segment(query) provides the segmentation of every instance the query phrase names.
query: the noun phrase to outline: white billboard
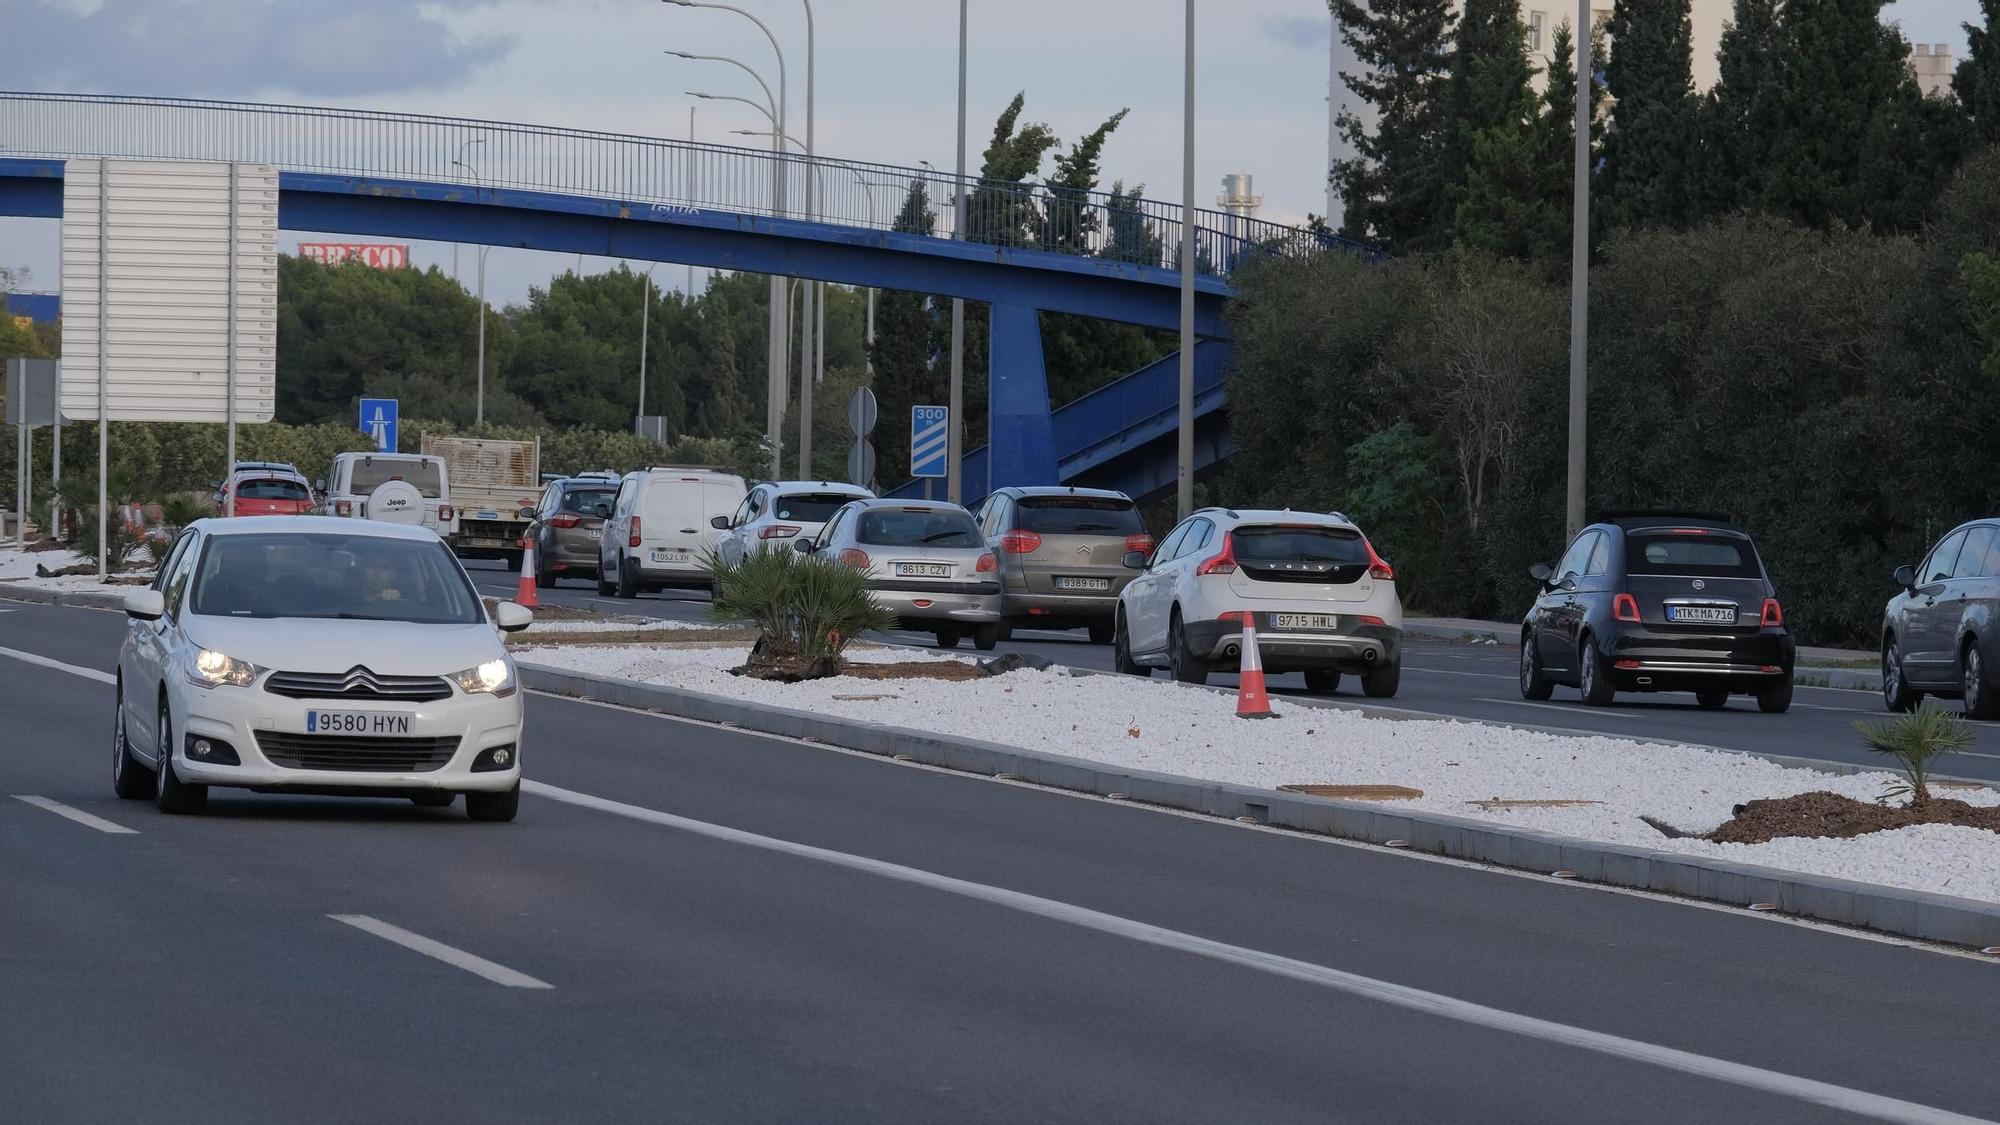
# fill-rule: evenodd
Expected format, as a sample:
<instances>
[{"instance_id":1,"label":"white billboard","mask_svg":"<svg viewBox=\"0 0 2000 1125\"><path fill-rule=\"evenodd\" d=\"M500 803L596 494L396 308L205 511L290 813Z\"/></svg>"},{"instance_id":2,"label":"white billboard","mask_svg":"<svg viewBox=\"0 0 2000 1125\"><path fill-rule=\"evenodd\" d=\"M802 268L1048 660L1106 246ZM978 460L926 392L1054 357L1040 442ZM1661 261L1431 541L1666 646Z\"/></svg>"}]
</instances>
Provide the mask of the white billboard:
<instances>
[{"instance_id":1,"label":"white billboard","mask_svg":"<svg viewBox=\"0 0 2000 1125\"><path fill-rule=\"evenodd\" d=\"M270 422L275 406L278 176L270 165L153 161L74 159L66 161L62 226L62 412L66 419L86 421L99 417L100 341L105 360L107 414L111 420L224 422L230 418L230 362L234 352L234 418L241 423Z\"/></svg>"}]
</instances>

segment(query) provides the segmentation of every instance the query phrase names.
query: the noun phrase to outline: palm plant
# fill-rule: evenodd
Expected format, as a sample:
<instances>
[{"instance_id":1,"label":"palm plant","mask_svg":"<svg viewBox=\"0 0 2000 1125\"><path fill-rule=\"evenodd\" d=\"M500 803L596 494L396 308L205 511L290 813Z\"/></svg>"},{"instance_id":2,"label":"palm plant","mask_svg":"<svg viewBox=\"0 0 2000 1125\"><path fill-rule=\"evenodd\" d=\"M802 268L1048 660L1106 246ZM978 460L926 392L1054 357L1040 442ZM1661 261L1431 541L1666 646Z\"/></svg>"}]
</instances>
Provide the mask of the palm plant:
<instances>
[{"instance_id":1,"label":"palm plant","mask_svg":"<svg viewBox=\"0 0 2000 1125\"><path fill-rule=\"evenodd\" d=\"M1884 798L1908 795L1910 807L1921 808L1931 800L1928 784L1933 763L1944 755L1963 749L1973 741L1975 731L1959 715L1936 708L1920 709L1882 721L1856 721L1855 728L1873 750L1894 756L1901 766L1906 781L1885 790Z\"/></svg>"},{"instance_id":2,"label":"palm plant","mask_svg":"<svg viewBox=\"0 0 2000 1125\"><path fill-rule=\"evenodd\" d=\"M209 511L209 501L200 493L184 492L171 494L160 501L162 523L169 532L174 532L206 516Z\"/></svg>"},{"instance_id":3,"label":"palm plant","mask_svg":"<svg viewBox=\"0 0 2000 1125\"><path fill-rule=\"evenodd\" d=\"M844 649L855 638L870 629L888 627L893 619L869 598L862 573L831 559L781 549L754 552L732 565L711 554L706 562L715 581L714 614L720 620L749 620L760 632L747 669L750 674L805 679L839 675Z\"/></svg>"},{"instance_id":4,"label":"palm plant","mask_svg":"<svg viewBox=\"0 0 2000 1125\"><path fill-rule=\"evenodd\" d=\"M109 571L119 571L129 560L129 556L139 545L139 539L125 521L121 512L114 509L107 513L105 547L106 566ZM73 550L89 559L95 559L99 548L97 509L93 506L80 511L75 527L76 533Z\"/></svg>"}]
</instances>

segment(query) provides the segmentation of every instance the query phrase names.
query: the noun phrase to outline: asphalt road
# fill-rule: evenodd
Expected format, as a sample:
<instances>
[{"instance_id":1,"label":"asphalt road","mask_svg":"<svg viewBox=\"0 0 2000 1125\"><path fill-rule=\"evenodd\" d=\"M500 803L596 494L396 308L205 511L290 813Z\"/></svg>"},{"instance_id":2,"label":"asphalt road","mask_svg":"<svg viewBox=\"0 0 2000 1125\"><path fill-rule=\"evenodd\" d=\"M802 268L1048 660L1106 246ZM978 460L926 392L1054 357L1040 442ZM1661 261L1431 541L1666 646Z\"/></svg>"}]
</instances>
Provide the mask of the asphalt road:
<instances>
[{"instance_id":1,"label":"asphalt road","mask_svg":"<svg viewBox=\"0 0 2000 1125\"><path fill-rule=\"evenodd\" d=\"M1673 741L1879 767L1884 759L1866 748L1853 729L1854 721L1885 716L1878 693L1798 687L1791 711L1783 715L1763 715L1749 697L1737 697L1717 712L1700 709L1688 693L1622 694L1611 708L1583 707L1574 689L1558 688L1552 701L1537 703L1519 699L1515 651L1505 646L1413 639L1407 642L1400 694L1386 703L1398 709L1432 715ZM592 583L566 582L537 594L546 602L612 613L635 613L663 619L707 622L711 617L706 593L691 591L652 592L632 601L597 597ZM1108 671L1112 668L1110 647L1090 644L1082 631L1022 631L995 650L1028 652L1068 666ZM2000 724L1981 725L1974 746L1950 759L1942 773L2000 783ZM473 563L469 572L489 595L512 597L515 577L496 564ZM1307 702L1301 674L1270 677L1272 695ZM880 639L934 648L930 634L893 631ZM1356 678L1344 677L1339 700L1364 703ZM1235 676L1217 674L1210 683L1233 688ZM969 641L960 650L974 652Z\"/></svg>"},{"instance_id":2,"label":"asphalt road","mask_svg":"<svg viewBox=\"0 0 2000 1125\"><path fill-rule=\"evenodd\" d=\"M2000 1087L1989 1057L2000 964L1780 921L1087 799L555 698L531 697L524 763L536 783L514 825L482 825L401 802L215 793L206 817L170 818L110 794L107 715L120 617L97 610L0 607L0 710L8 737L0 784L0 1104L19 1122L514 1121L1757 1122L1960 1121L1991 1113Z\"/></svg>"}]
</instances>

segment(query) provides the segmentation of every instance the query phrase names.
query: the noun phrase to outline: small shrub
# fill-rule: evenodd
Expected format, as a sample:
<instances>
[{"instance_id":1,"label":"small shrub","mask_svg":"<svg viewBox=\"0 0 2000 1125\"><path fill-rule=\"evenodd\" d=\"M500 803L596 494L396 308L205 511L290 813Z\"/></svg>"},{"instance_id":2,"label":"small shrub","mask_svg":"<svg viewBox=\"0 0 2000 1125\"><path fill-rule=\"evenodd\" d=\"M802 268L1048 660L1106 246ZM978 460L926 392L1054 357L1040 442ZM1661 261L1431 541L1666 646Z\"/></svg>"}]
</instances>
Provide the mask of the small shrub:
<instances>
[{"instance_id":1,"label":"small shrub","mask_svg":"<svg viewBox=\"0 0 2000 1125\"><path fill-rule=\"evenodd\" d=\"M200 493L183 492L169 495L159 502L162 523L169 532L174 532L210 514L210 500Z\"/></svg>"},{"instance_id":2,"label":"small shrub","mask_svg":"<svg viewBox=\"0 0 2000 1125\"><path fill-rule=\"evenodd\" d=\"M106 523L107 531L105 558L108 570L115 572L129 564L132 553L140 548L140 538L124 520L121 512L112 510ZM80 509L77 516L73 549L87 559L95 560L99 549L97 509L93 506Z\"/></svg>"},{"instance_id":3,"label":"small shrub","mask_svg":"<svg viewBox=\"0 0 2000 1125\"><path fill-rule=\"evenodd\" d=\"M706 564L715 581L714 614L721 621L748 618L760 634L742 674L758 677L791 680L821 678L840 674L845 646L867 630L888 627L893 619L867 595L863 573L830 559L781 549L752 552L740 564L730 565L711 553Z\"/></svg>"},{"instance_id":4,"label":"small shrub","mask_svg":"<svg viewBox=\"0 0 2000 1125\"><path fill-rule=\"evenodd\" d=\"M165 563L172 550L174 542L173 538L156 536L145 539L144 544L147 553L156 570Z\"/></svg>"},{"instance_id":5,"label":"small shrub","mask_svg":"<svg viewBox=\"0 0 2000 1125\"><path fill-rule=\"evenodd\" d=\"M1928 783L1933 763L1947 754L1964 749L1974 740L1974 730L1959 715L1935 708L1922 708L1882 721L1858 721L1853 725L1872 750L1890 755L1898 760L1905 777L1904 783L1890 786L1883 794L1884 799L1907 795L1912 808L1924 807L1931 799Z\"/></svg>"}]
</instances>

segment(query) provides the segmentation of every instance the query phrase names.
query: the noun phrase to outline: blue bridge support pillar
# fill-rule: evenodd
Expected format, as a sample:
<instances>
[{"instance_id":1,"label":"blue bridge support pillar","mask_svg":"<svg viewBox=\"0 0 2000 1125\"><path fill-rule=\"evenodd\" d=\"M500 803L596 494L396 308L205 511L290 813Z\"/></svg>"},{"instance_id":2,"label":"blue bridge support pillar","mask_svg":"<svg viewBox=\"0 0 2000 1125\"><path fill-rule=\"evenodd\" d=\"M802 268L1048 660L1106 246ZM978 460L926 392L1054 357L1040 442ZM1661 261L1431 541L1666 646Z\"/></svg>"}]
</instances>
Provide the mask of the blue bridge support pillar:
<instances>
[{"instance_id":1,"label":"blue bridge support pillar","mask_svg":"<svg viewBox=\"0 0 2000 1125\"><path fill-rule=\"evenodd\" d=\"M1027 305L994 303L990 310L988 477L981 495L1000 487L1016 485L1053 485L1059 483L1056 447L1038 310Z\"/></svg>"}]
</instances>

